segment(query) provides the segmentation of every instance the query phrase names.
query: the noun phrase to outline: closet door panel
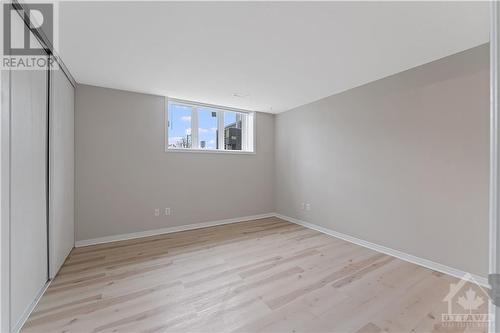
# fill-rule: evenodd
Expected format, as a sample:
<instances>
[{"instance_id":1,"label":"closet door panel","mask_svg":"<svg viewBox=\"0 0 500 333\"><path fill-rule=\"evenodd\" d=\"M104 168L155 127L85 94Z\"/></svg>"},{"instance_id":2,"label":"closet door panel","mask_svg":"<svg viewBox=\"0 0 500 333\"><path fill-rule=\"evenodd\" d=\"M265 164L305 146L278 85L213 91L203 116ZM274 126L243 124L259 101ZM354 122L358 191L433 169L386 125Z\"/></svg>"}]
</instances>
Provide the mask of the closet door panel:
<instances>
[{"instance_id":1,"label":"closet door panel","mask_svg":"<svg viewBox=\"0 0 500 333\"><path fill-rule=\"evenodd\" d=\"M50 273L51 279L55 276L74 245L74 88L61 69L51 71L51 83L50 140L50 198L50 212L49 216L50 226Z\"/></svg>"},{"instance_id":2,"label":"closet door panel","mask_svg":"<svg viewBox=\"0 0 500 333\"><path fill-rule=\"evenodd\" d=\"M12 70L11 75L11 324L14 328L23 318L46 283L48 276L47 224L47 92L47 71L31 70L26 71Z\"/></svg>"}]
</instances>

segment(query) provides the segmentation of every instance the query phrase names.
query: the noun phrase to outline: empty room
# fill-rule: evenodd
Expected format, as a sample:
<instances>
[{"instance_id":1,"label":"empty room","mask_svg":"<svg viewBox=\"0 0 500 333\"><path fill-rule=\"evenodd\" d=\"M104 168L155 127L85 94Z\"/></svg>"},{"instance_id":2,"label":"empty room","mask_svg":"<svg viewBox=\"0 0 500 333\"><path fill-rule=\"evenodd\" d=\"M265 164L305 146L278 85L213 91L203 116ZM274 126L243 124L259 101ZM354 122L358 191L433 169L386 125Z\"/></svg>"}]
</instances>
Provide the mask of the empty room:
<instances>
[{"instance_id":1,"label":"empty room","mask_svg":"<svg viewBox=\"0 0 500 333\"><path fill-rule=\"evenodd\" d=\"M2 1L0 147L0 333L264 332L371 333L386 332L500 332L500 223L499 4L495 1L275 1L17 1Z\"/></svg>"}]
</instances>

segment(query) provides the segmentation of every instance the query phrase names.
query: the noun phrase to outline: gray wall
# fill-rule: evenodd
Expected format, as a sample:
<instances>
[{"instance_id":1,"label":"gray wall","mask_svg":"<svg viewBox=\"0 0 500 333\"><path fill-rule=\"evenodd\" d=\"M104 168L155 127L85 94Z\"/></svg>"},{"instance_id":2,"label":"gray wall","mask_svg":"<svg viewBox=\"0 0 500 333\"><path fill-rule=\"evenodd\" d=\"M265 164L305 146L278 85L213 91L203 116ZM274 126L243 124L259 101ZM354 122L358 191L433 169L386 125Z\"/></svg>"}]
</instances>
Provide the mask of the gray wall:
<instances>
[{"instance_id":1,"label":"gray wall","mask_svg":"<svg viewBox=\"0 0 500 333\"><path fill-rule=\"evenodd\" d=\"M274 212L274 116L257 112L256 121L257 143L255 155L165 152L165 97L156 96L83 85L78 85L76 91L75 118L76 170L76 240L81 240L188 224ZM172 216L154 217L154 208L172 207Z\"/></svg>"},{"instance_id":2,"label":"gray wall","mask_svg":"<svg viewBox=\"0 0 500 333\"><path fill-rule=\"evenodd\" d=\"M487 276L488 240L489 59L487 45L478 47L321 100L281 114L276 117L276 212L346 234L483 276ZM301 209L301 202L310 202L311 210L306 212Z\"/></svg>"}]
</instances>

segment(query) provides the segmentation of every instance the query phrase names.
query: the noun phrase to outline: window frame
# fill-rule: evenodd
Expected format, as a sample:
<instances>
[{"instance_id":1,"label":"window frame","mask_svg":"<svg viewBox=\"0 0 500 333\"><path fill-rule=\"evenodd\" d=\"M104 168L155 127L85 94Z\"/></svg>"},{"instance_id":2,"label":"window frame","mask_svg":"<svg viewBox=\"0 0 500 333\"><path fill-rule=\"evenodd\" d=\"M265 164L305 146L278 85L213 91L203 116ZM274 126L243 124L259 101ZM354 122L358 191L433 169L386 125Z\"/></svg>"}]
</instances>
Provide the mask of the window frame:
<instances>
[{"instance_id":1,"label":"window frame","mask_svg":"<svg viewBox=\"0 0 500 333\"><path fill-rule=\"evenodd\" d=\"M227 154L238 154L249 155L256 154L256 115L255 111L251 111L228 107L180 99L167 97L166 100L165 111L165 152L181 152L204 153ZM224 142L224 131L220 130L224 128L224 111L228 112L243 113L248 115L248 117L244 117L246 120L242 126L250 127L246 131L242 131L242 150L209 149L203 149L198 147L198 142L199 128L197 107L212 108L217 110L218 142ZM191 115L191 137L193 148L169 148L169 116L169 107L170 103L173 103L193 108ZM251 135L251 137L253 148L252 150L245 149L250 139L247 135ZM248 137L244 139L243 132Z\"/></svg>"}]
</instances>

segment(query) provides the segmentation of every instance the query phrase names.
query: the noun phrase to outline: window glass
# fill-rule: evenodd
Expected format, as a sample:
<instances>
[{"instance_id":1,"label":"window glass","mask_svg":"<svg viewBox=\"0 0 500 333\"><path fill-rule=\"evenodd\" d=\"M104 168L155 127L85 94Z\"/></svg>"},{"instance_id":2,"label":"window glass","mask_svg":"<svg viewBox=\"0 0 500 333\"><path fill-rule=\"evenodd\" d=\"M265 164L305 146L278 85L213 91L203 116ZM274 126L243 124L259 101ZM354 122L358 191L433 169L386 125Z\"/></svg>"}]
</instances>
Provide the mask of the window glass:
<instances>
[{"instance_id":1,"label":"window glass","mask_svg":"<svg viewBox=\"0 0 500 333\"><path fill-rule=\"evenodd\" d=\"M201 149L217 149L217 110L209 108L200 107L198 110L198 147Z\"/></svg>"},{"instance_id":2,"label":"window glass","mask_svg":"<svg viewBox=\"0 0 500 333\"><path fill-rule=\"evenodd\" d=\"M224 150L242 150L242 146L243 132L242 126L243 114L234 112L230 112L226 111L224 114Z\"/></svg>"},{"instance_id":3,"label":"window glass","mask_svg":"<svg viewBox=\"0 0 500 333\"><path fill-rule=\"evenodd\" d=\"M192 148L192 107L177 104L173 103L169 103L168 118L168 148Z\"/></svg>"}]
</instances>

